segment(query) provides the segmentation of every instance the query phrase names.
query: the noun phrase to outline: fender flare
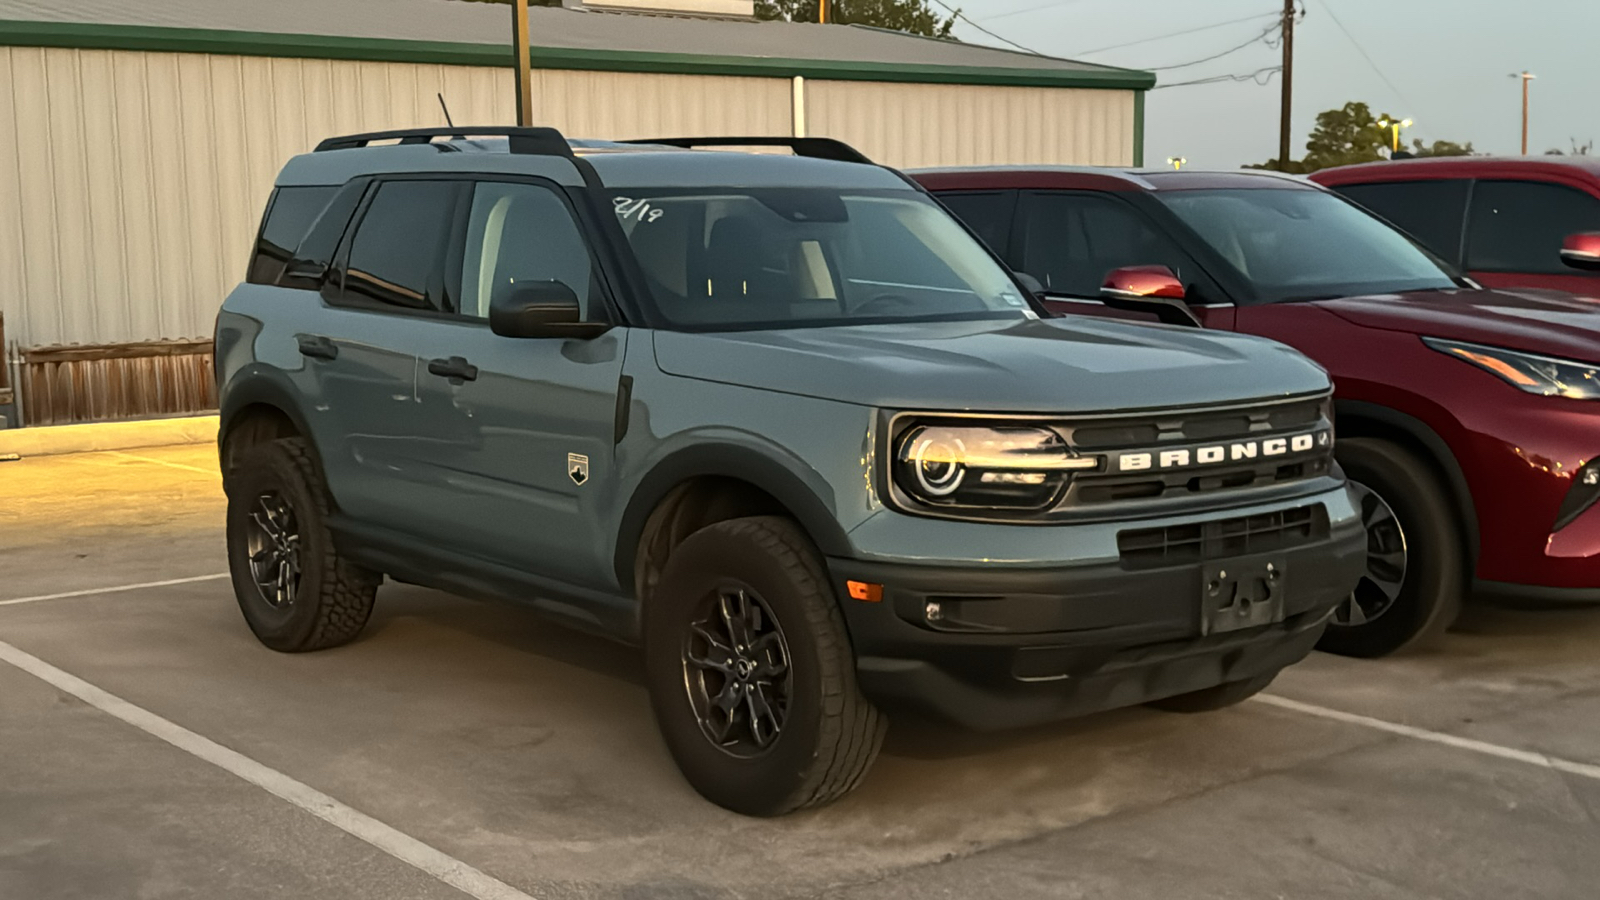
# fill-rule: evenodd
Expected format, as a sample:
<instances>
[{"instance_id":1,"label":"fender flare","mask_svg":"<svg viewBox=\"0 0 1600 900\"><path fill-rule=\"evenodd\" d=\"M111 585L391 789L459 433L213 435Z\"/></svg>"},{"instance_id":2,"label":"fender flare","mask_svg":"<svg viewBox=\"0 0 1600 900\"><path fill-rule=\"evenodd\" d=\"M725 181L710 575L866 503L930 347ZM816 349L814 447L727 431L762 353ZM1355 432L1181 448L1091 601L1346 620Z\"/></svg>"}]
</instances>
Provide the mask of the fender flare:
<instances>
[{"instance_id":1,"label":"fender flare","mask_svg":"<svg viewBox=\"0 0 1600 900\"><path fill-rule=\"evenodd\" d=\"M259 371L240 373L228 386L220 404L220 426L218 432L218 448L220 452L238 417L244 410L252 406L266 406L281 412L311 446L316 458L321 459L313 433L296 400L297 393L282 375Z\"/></svg>"},{"instance_id":2,"label":"fender flare","mask_svg":"<svg viewBox=\"0 0 1600 900\"><path fill-rule=\"evenodd\" d=\"M1335 424L1346 417L1369 420L1404 434L1424 448L1438 465L1444 477L1451 501L1460 515L1466 531L1469 561L1475 571L1480 549L1480 535L1478 519L1472 494L1464 473L1448 443L1426 423L1412 416L1394 409L1371 402L1335 399Z\"/></svg>"},{"instance_id":3,"label":"fender flare","mask_svg":"<svg viewBox=\"0 0 1600 900\"><path fill-rule=\"evenodd\" d=\"M621 585L632 585L637 548L650 514L674 487L692 478L705 476L737 479L768 493L792 514L825 556L845 556L851 551L848 537L831 510L831 494L825 499L799 475L778 461L753 448L729 443L699 445L675 451L658 462L641 480L627 503L618 532L614 563Z\"/></svg>"}]
</instances>

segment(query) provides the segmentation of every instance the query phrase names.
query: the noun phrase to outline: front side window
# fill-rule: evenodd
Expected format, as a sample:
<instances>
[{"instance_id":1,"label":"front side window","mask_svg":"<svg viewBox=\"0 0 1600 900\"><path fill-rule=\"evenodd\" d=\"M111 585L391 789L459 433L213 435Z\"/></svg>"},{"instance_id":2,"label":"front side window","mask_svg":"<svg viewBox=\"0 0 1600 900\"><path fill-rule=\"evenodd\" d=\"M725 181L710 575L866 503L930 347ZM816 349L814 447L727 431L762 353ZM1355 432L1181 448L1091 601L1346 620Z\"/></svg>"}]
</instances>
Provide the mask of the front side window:
<instances>
[{"instance_id":1,"label":"front side window","mask_svg":"<svg viewBox=\"0 0 1600 900\"><path fill-rule=\"evenodd\" d=\"M1333 194L1315 188L1159 191L1155 195L1250 284L1262 302L1284 302L1458 287L1445 265L1389 225Z\"/></svg>"},{"instance_id":2,"label":"front side window","mask_svg":"<svg viewBox=\"0 0 1600 900\"><path fill-rule=\"evenodd\" d=\"M657 190L641 188L618 192L611 200L631 249L646 276L658 315L670 326L696 330L791 327L970 318L1024 318L1035 314L1009 275L942 207L914 191L843 191L819 188Z\"/></svg>"},{"instance_id":3,"label":"front side window","mask_svg":"<svg viewBox=\"0 0 1600 900\"><path fill-rule=\"evenodd\" d=\"M1559 185L1533 182L1481 181L1474 188L1468 240L1468 269L1473 271L1568 275L1581 274L1564 265L1559 254L1564 239L1573 232L1600 231L1600 200L1578 190Z\"/></svg>"},{"instance_id":4,"label":"front side window","mask_svg":"<svg viewBox=\"0 0 1600 900\"><path fill-rule=\"evenodd\" d=\"M1023 218L1023 242L1021 270L1039 279L1049 293L1073 297L1096 298L1109 272L1126 266L1165 265L1182 281L1194 275L1184 253L1137 210L1114 198L1089 194L1043 193L1028 197Z\"/></svg>"},{"instance_id":5,"label":"front side window","mask_svg":"<svg viewBox=\"0 0 1600 900\"><path fill-rule=\"evenodd\" d=\"M487 319L492 300L514 289L518 282L560 281L574 290L587 317L593 267L583 236L566 203L551 189L523 183L485 183L475 185L467 227L459 301L462 315Z\"/></svg>"},{"instance_id":6,"label":"front side window","mask_svg":"<svg viewBox=\"0 0 1600 900\"><path fill-rule=\"evenodd\" d=\"M360 222L351 243L344 279L345 298L360 303L374 303L419 310L450 311L450 303L444 290L443 263L459 185L451 181L401 181L381 183Z\"/></svg>"},{"instance_id":7,"label":"front side window","mask_svg":"<svg viewBox=\"0 0 1600 900\"><path fill-rule=\"evenodd\" d=\"M1464 179L1405 181L1337 186L1335 190L1377 214L1414 237L1442 259L1456 263L1460 260L1462 234L1465 222L1469 182Z\"/></svg>"}]
</instances>

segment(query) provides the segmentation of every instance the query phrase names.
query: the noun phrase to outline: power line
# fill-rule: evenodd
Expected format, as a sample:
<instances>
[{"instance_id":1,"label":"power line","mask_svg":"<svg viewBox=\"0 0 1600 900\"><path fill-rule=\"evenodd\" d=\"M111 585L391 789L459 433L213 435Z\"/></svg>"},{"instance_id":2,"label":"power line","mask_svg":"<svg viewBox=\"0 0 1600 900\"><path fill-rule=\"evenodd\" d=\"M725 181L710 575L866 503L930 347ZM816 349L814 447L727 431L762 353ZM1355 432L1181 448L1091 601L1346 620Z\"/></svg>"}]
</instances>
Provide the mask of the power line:
<instances>
[{"instance_id":1,"label":"power line","mask_svg":"<svg viewBox=\"0 0 1600 900\"><path fill-rule=\"evenodd\" d=\"M1395 93L1400 100L1415 109L1413 103L1382 70L1345 25L1339 19L1333 9L1329 0L1322 0L1321 4L1330 17L1373 70Z\"/></svg>"},{"instance_id":2,"label":"power line","mask_svg":"<svg viewBox=\"0 0 1600 900\"><path fill-rule=\"evenodd\" d=\"M955 18L968 24L985 34L1026 53L1038 56L1046 56L1046 55L1009 39L990 30L970 19L958 9L950 6L942 0L932 0L939 6L951 13Z\"/></svg>"},{"instance_id":3,"label":"power line","mask_svg":"<svg viewBox=\"0 0 1600 900\"><path fill-rule=\"evenodd\" d=\"M1259 69L1252 73L1220 75L1186 81L1163 84L1158 85L1152 90L1159 90L1171 88L1230 82L1253 82L1261 86L1265 86L1269 83L1273 74L1281 72L1283 68L1280 64Z\"/></svg>"},{"instance_id":4,"label":"power line","mask_svg":"<svg viewBox=\"0 0 1600 900\"><path fill-rule=\"evenodd\" d=\"M1143 67L1148 71L1165 71L1189 67L1222 58L1259 43L1264 43L1270 47L1276 47L1275 42L1271 39L1271 35L1282 27L1281 24L1274 24L1246 42L1216 54L1188 62L1163 66L1151 67Z\"/></svg>"},{"instance_id":5,"label":"power line","mask_svg":"<svg viewBox=\"0 0 1600 900\"><path fill-rule=\"evenodd\" d=\"M1280 18L1279 12L1271 12L1254 15L1151 37L1074 53L1072 56L1078 57L1096 54L1109 51L1201 32L1240 23L1257 20L1269 15L1275 18Z\"/></svg>"},{"instance_id":6,"label":"power line","mask_svg":"<svg viewBox=\"0 0 1600 900\"><path fill-rule=\"evenodd\" d=\"M1054 8L1059 8L1067 5L1059 0L1031 6L1024 8L982 17L983 21L992 21Z\"/></svg>"}]
</instances>

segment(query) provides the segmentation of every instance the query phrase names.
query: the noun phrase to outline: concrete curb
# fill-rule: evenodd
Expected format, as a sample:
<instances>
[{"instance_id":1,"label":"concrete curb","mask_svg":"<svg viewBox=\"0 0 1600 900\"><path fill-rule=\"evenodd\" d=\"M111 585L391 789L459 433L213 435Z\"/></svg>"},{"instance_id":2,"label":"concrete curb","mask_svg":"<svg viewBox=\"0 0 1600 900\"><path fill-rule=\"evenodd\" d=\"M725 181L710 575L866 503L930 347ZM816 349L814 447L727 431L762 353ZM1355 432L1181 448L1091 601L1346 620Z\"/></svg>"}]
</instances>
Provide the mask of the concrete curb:
<instances>
[{"instance_id":1,"label":"concrete curb","mask_svg":"<svg viewBox=\"0 0 1600 900\"><path fill-rule=\"evenodd\" d=\"M219 427L219 416L203 416L69 425L16 428L0 430L0 456L15 454L24 457L86 452L132 449L156 446L209 443L216 440Z\"/></svg>"}]
</instances>

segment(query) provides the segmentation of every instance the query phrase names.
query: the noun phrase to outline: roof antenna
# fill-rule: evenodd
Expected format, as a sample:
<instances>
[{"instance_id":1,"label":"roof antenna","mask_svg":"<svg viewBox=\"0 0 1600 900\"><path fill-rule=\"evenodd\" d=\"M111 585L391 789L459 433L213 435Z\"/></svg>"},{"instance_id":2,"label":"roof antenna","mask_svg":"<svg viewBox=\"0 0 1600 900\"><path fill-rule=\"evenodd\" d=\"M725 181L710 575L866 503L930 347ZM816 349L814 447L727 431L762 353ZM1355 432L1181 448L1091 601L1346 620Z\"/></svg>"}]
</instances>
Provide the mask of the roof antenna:
<instances>
[{"instance_id":1,"label":"roof antenna","mask_svg":"<svg viewBox=\"0 0 1600 900\"><path fill-rule=\"evenodd\" d=\"M445 100L441 91L437 96L448 127L454 129L454 124Z\"/></svg>"}]
</instances>

